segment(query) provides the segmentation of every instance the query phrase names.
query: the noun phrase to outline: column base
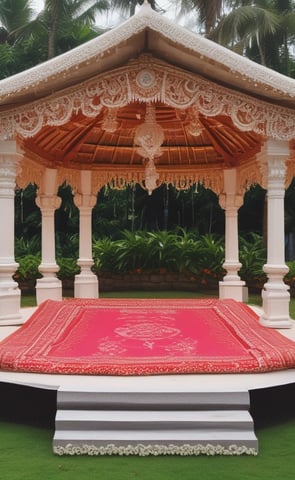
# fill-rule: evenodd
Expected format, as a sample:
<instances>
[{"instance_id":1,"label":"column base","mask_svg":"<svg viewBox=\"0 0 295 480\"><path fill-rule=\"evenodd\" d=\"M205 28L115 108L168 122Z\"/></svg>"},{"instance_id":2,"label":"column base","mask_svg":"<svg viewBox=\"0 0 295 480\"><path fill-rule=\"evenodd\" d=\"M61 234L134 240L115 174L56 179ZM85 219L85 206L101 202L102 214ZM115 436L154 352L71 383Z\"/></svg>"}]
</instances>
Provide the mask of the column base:
<instances>
[{"instance_id":1,"label":"column base","mask_svg":"<svg viewBox=\"0 0 295 480\"><path fill-rule=\"evenodd\" d=\"M283 285L281 289L279 288L274 288L272 289L266 284L265 288L262 292L263 306L263 312L259 319L260 324L266 327L279 329L282 328L292 328L294 325L294 321L290 318L289 311L290 296L286 285Z\"/></svg>"},{"instance_id":2,"label":"column base","mask_svg":"<svg viewBox=\"0 0 295 480\"><path fill-rule=\"evenodd\" d=\"M44 301L49 299L58 301L62 301L62 282L56 277L44 277L40 279L37 279L36 288L36 297L37 305L39 305Z\"/></svg>"},{"instance_id":3,"label":"column base","mask_svg":"<svg viewBox=\"0 0 295 480\"><path fill-rule=\"evenodd\" d=\"M7 291L0 291L0 326L7 326L20 325L24 323L20 310L20 306L21 292L19 288L14 288L16 289L11 289Z\"/></svg>"},{"instance_id":4,"label":"column base","mask_svg":"<svg viewBox=\"0 0 295 480\"><path fill-rule=\"evenodd\" d=\"M81 273L75 276L74 287L74 298L98 298L99 296L98 280L96 275L90 272L86 274L85 273Z\"/></svg>"},{"instance_id":5,"label":"column base","mask_svg":"<svg viewBox=\"0 0 295 480\"><path fill-rule=\"evenodd\" d=\"M248 300L248 289L245 285L245 281L222 281L220 282L219 283L219 298L222 299L234 299L234 300L246 303Z\"/></svg>"}]
</instances>

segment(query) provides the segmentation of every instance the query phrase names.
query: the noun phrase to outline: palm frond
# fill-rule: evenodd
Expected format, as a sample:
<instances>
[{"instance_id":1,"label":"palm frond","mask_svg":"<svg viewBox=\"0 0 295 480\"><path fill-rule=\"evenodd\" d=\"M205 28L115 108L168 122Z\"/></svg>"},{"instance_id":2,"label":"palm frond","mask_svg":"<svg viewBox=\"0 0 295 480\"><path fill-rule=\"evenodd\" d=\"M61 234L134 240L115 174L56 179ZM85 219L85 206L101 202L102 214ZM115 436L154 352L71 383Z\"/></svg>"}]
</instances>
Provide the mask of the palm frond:
<instances>
[{"instance_id":1,"label":"palm frond","mask_svg":"<svg viewBox=\"0 0 295 480\"><path fill-rule=\"evenodd\" d=\"M266 10L262 8L253 6L243 6L230 12L229 14L223 16L210 38L226 46L231 47L237 43L243 43L244 47L250 46L251 42L263 39L267 36L276 34L280 27L280 19L278 15L272 11Z\"/></svg>"}]
</instances>

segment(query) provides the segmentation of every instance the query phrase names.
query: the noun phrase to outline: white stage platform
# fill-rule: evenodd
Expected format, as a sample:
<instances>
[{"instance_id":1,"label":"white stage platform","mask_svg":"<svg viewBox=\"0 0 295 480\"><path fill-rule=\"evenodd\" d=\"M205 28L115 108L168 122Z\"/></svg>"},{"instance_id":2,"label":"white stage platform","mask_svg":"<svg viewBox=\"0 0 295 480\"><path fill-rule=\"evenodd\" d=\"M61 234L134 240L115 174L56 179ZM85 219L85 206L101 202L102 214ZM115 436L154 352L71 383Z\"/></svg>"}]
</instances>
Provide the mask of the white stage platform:
<instances>
[{"instance_id":1,"label":"white stage platform","mask_svg":"<svg viewBox=\"0 0 295 480\"><path fill-rule=\"evenodd\" d=\"M167 375L163 375L124 377L113 376L56 375L26 373L6 372L0 371L0 381L10 383L48 389L58 389L63 386L67 388L76 386L85 387L106 388L109 390L120 391L143 391L147 392L152 389L158 391L176 391L180 392L185 391L188 387L193 391L207 391L219 389L226 391L232 391L251 390L271 387L295 383L295 369L285 370L266 373L232 374ZM0 329L0 341L16 330L19 326L12 327L2 326ZM294 327L290 329L283 329L279 332L295 342L295 320ZM36 309L30 307L22 309L22 314L25 322ZM259 307L252 308L259 313Z\"/></svg>"},{"instance_id":2,"label":"white stage platform","mask_svg":"<svg viewBox=\"0 0 295 480\"><path fill-rule=\"evenodd\" d=\"M207 449L214 447L219 454L257 454L258 445L252 418L249 413L250 401L249 392L257 390L295 384L295 369L265 373L233 374L207 374L128 376L61 375L8 372L0 371L0 382L9 384L57 391L56 429L53 444L54 452L58 454L73 454L81 452L93 455L110 454L110 444L113 453L158 454L159 450L167 454L187 454L185 449L189 443L192 454L207 453ZM20 327L12 327L2 326L0 330L0 340L6 337ZM294 328L279 331L288 338L295 341L295 321ZM22 309L24 321L33 313L34 308ZM138 451L138 444L142 450Z\"/></svg>"}]
</instances>

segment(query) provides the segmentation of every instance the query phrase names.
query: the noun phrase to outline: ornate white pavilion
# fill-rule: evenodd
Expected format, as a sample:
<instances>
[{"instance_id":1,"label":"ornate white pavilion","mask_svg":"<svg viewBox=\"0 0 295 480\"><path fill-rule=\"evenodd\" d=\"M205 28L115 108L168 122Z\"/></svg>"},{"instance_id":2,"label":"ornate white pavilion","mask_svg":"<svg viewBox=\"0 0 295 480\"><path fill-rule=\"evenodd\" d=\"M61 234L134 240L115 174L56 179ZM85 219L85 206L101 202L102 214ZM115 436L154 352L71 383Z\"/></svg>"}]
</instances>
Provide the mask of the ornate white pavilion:
<instances>
[{"instance_id":1,"label":"ornate white pavilion","mask_svg":"<svg viewBox=\"0 0 295 480\"><path fill-rule=\"evenodd\" d=\"M284 190L293 178L295 167L295 81L257 64L175 24L152 10L145 2L138 13L124 23L76 49L0 82L0 212L3 230L0 239L0 325L16 325L22 323L19 286L12 278L17 268L14 253L14 200L16 187L24 188L31 182L38 186L37 203L42 213L42 260L39 268L42 276L36 283L37 304L49 299L62 300L62 285L56 274L59 268L56 262L54 215L61 202L56 190L64 181L71 185L80 216L79 274L75 278L75 298L97 298L99 294L98 280L93 271L91 218L98 192L106 183L120 189L131 183L138 183L150 193L161 184L171 184L182 190L198 182L215 191L225 212L225 275L219 286L220 297L244 301L246 286L239 276L238 211L242 204L245 191L253 184L260 184L267 190L268 206L267 263L263 266L268 278L262 292L263 306L260 321L265 326L276 328L290 328L289 305L290 296L283 278L287 272L284 249Z\"/></svg>"}]
</instances>

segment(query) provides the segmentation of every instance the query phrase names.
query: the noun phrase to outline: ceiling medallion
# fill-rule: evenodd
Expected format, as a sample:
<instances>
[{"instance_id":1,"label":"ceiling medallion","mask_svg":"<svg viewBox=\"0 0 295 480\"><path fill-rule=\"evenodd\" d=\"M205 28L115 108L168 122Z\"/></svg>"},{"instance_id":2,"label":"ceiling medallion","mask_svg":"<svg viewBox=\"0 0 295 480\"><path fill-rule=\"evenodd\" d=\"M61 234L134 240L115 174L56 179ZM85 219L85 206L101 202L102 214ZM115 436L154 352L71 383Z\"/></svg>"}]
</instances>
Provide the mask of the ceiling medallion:
<instances>
[{"instance_id":1,"label":"ceiling medallion","mask_svg":"<svg viewBox=\"0 0 295 480\"><path fill-rule=\"evenodd\" d=\"M139 87L146 89L150 88L154 85L156 78L155 74L152 70L144 69L139 72L136 77L136 82Z\"/></svg>"}]
</instances>

